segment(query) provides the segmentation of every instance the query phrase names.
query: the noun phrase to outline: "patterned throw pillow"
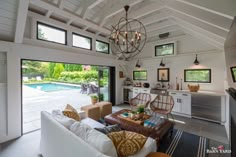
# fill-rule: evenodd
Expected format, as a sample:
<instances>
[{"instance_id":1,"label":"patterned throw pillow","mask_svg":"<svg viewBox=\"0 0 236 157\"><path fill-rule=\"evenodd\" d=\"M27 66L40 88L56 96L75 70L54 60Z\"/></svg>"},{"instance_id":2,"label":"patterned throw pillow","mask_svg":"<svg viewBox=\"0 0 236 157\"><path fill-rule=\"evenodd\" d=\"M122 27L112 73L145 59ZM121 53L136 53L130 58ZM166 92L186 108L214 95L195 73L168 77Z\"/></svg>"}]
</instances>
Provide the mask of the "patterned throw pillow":
<instances>
[{"instance_id":1,"label":"patterned throw pillow","mask_svg":"<svg viewBox=\"0 0 236 157\"><path fill-rule=\"evenodd\" d=\"M120 131L118 132L113 132L108 134L107 136L112 140L114 145L115 145L117 152L118 156L121 157L125 157L136 154L138 152L142 149L147 139L148 138L140 134L134 132L126 131Z\"/></svg>"},{"instance_id":2,"label":"patterned throw pillow","mask_svg":"<svg viewBox=\"0 0 236 157\"><path fill-rule=\"evenodd\" d=\"M121 131L120 125L118 124L114 124L116 125L112 125L101 128L95 128L96 130L101 132L105 134L109 134L108 133Z\"/></svg>"},{"instance_id":3,"label":"patterned throw pillow","mask_svg":"<svg viewBox=\"0 0 236 157\"><path fill-rule=\"evenodd\" d=\"M77 121L80 121L80 116L76 110L76 109L71 106L72 105L67 104L67 105L63 112L64 115Z\"/></svg>"}]
</instances>

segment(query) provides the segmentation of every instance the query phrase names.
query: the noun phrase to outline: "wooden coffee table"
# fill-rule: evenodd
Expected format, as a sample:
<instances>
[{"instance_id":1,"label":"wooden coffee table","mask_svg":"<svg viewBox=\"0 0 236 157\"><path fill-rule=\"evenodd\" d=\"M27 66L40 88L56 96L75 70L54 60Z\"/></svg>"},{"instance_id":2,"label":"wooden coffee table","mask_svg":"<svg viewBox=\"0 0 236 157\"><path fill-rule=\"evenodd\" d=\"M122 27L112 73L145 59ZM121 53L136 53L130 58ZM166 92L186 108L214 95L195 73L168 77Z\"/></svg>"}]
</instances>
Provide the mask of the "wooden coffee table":
<instances>
[{"instance_id":1,"label":"wooden coffee table","mask_svg":"<svg viewBox=\"0 0 236 157\"><path fill-rule=\"evenodd\" d=\"M170 156L164 153L158 152L153 152L149 153L146 157L170 157Z\"/></svg>"},{"instance_id":2,"label":"wooden coffee table","mask_svg":"<svg viewBox=\"0 0 236 157\"><path fill-rule=\"evenodd\" d=\"M166 119L162 118L161 117L153 127L147 127L142 124L139 124L131 121L124 118L121 118L120 115L125 112L131 112L131 110L125 109L119 111L106 116L104 119L107 124L120 124L120 127L125 130L136 132L141 134L147 137L151 137L156 140L157 144L158 147L160 143L162 138L170 133L170 137L172 135L174 123Z\"/></svg>"}]
</instances>

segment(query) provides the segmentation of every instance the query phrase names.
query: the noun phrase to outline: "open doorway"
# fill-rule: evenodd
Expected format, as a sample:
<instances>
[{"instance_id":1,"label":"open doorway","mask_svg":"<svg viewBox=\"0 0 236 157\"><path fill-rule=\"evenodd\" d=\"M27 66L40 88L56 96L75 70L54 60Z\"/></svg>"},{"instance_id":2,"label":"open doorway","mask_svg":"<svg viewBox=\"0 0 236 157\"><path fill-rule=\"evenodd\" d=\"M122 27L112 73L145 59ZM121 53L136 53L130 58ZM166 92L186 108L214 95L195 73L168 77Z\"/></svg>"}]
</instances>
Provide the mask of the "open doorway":
<instances>
[{"instance_id":1,"label":"open doorway","mask_svg":"<svg viewBox=\"0 0 236 157\"><path fill-rule=\"evenodd\" d=\"M114 71L114 67L75 64L55 62L49 62L30 60L21 60L22 74L22 130L23 134L29 132L37 130L41 128L40 123L40 111L46 111L50 112L57 109L63 110L66 104L70 104L78 109L85 105L91 104L91 96L96 95L99 101L113 101L112 98L114 94L111 88L115 88L111 84L111 80L113 80L113 74L111 77L110 71Z\"/></svg>"}]
</instances>

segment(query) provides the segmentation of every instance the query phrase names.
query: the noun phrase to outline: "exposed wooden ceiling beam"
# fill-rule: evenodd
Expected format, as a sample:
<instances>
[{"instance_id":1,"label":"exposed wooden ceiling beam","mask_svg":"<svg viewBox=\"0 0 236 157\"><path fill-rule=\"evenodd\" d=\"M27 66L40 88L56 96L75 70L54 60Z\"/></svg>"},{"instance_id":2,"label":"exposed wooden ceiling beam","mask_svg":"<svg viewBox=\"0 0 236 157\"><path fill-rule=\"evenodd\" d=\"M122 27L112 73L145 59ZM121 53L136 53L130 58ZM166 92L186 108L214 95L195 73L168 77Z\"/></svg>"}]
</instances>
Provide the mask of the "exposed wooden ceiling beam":
<instances>
[{"instance_id":1,"label":"exposed wooden ceiling beam","mask_svg":"<svg viewBox=\"0 0 236 157\"><path fill-rule=\"evenodd\" d=\"M213 13L202 9L197 8L193 6L183 3L176 1L171 2L173 3L169 3L167 7L177 12L179 12L195 19L213 26L219 28L219 29L223 29L225 31L229 31L230 25L231 27L232 20L219 15Z\"/></svg>"},{"instance_id":2,"label":"exposed wooden ceiling beam","mask_svg":"<svg viewBox=\"0 0 236 157\"><path fill-rule=\"evenodd\" d=\"M87 17L87 15L90 10L98 5L104 1L105 0L96 0L95 2L88 6L88 7L85 12L83 16L83 19L86 19Z\"/></svg>"},{"instance_id":3,"label":"exposed wooden ceiling beam","mask_svg":"<svg viewBox=\"0 0 236 157\"><path fill-rule=\"evenodd\" d=\"M124 11L124 5L128 5L131 7L132 7L145 0L134 0L132 1L128 1L128 4L127 2L125 3L126 4L122 3L119 5L115 5L115 7L110 8L109 11L105 12L104 10L104 13L101 17L100 26L104 26L104 25L108 19L119 13Z\"/></svg>"},{"instance_id":4,"label":"exposed wooden ceiling beam","mask_svg":"<svg viewBox=\"0 0 236 157\"><path fill-rule=\"evenodd\" d=\"M62 15L69 19L73 19L73 20L77 21L77 22L92 28L96 28L96 30L105 34L109 34L111 32L107 29L103 28L96 24L92 22L86 20L80 17L61 9L55 6L49 4L43 1L39 0L35 1L31 1L31 4L44 8L48 10L50 10L60 15Z\"/></svg>"},{"instance_id":5,"label":"exposed wooden ceiling beam","mask_svg":"<svg viewBox=\"0 0 236 157\"><path fill-rule=\"evenodd\" d=\"M234 0L226 0L228 1L220 0L175 0L193 6L200 9L211 12L218 15L223 16L225 17L233 20L233 19L236 14L236 1Z\"/></svg>"},{"instance_id":6,"label":"exposed wooden ceiling beam","mask_svg":"<svg viewBox=\"0 0 236 157\"><path fill-rule=\"evenodd\" d=\"M17 43L22 43L23 41L24 33L26 22L28 10L29 2L29 0L19 0L19 2L17 14L16 26L15 31L15 37L14 42Z\"/></svg>"},{"instance_id":7,"label":"exposed wooden ceiling beam","mask_svg":"<svg viewBox=\"0 0 236 157\"><path fill-rule=\"evenodd\" d=\"M63 9L64 7L65 0L58 0L58 8Z\"/></svg>"},{"instance_id":8,"label":"exposed wooden ceiling beam","mask_svg":"<svg viewBox=\"0 0 236 157\"><path fill-rule=\"evenodd\" d=\"M95 2L92 0L87 0L82 2L84 3L82 5L81 3L82 9L80 16L84 17L87 10L89 6L93 3ZM76 13L78 11L77 9Z\"/></svg>"}]
</instances>

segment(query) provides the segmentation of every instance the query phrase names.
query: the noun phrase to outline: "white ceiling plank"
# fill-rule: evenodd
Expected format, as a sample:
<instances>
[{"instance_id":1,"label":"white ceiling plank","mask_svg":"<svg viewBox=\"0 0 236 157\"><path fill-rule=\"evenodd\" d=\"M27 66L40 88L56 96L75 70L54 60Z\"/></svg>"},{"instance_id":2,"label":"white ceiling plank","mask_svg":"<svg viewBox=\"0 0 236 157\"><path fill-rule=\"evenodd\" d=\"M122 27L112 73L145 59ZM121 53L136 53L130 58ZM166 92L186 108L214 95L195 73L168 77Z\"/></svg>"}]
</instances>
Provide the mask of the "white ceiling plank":
<instances>
[{"instance_id":1,"label":"white ceiling plank","mask_svg":"<svg viewBox=\"0 0 236 157\"><path fill-rule=\"evenodd\" d=\"M15 12L11 12L0 8L0 16L4 17L15 20L16 18L16 13Z\"/></svg>"},{"instance_id":2,"label":"white ceiling plank","mask_svg":"<svg viewBox=\"0 0 236 157\"><path fill-rule=\"evenodd\" d=\"M128 6L132 7L145 0L134 0L136 1L131 2L133 1L128 1L129 3L126 2L126 4L115 5L115 6L114 8L110 8L110 9L107 13L103 12L106 14L103 14L101 19L100 26L104 26L104 25L108 19L121 12L122 12L126 11L124 9L124 5L130 5Z\"/></svg>"},{"instance_id":3,"label":"white ceiling plank","mask_svg":"<svg viewBox=\"0 0 236 157\"><path fill-rule=\"evenodd\" d=\"M228 1L222 0L175 0L190 5L191 5L197 8L211 12L218 15L223 16L225 17L233 20L233 19L236 14L236 1L234 0L226 0Z\"/></svg>"},{"instance_id":4,"label":"white ceiling plank","mask_svg":"<svg viewBox=\"0 0 236 157\"><path fill-rule=\"evenodd\" d=\"M147 38L150 38L154 36L158 36L157 35L169 32L172 32L177 31L182 29L177 25L171 25L173 26L169 26L161 29L156 28L158 29L148 32L147 33Z\"/></svg>"},{"instance_id":5,"label":"white ceiling plank","mask_svg":"<svg viewBox=\"0 0 236 157\"><path fill-rule=\"evenodd\" d=\"M232 23L232 19L225 18L224 16L221 16L208 11L197 8L187 4L176 1L172 1L174 2L168 4L168 8L169 8L177 12L179 12L188 16L196 19L202 22L204 22L215 27L222 29L226 31L229 31L230 27Z\"/></svg>"},{"instance_id":6,"label":"white ceiling plank","mask_svg":"<svg viewBox=\"0 0 236 157\"><path fill-rule=\"evenodd\" d=\"M88 6L88 7L85 11L84 16L83 14L83 19L86 19L89 11L93 8L95 7L104 1L105 0L96 0L95 2Z\"/></svg>"},{"instance_id":7,"label":"white ceiling plank","mask_svg":"<svg viewBox=\"0 0 236 157\"><path fill-rule=\"evenodd\" d=\"M29 0L19 0L19 3L17 15L16 25L15 36L14 42L17 43L22 43L23 39L25 26L27 17L29 2Z\"/></svg>"},{"instance_id":8,"label":"white ceiling plank","mask_svg":"<svg viewBox=\"0 0 236 157\"><path fill-rule=\"evenodd\" d=\"M164 8L165 8L164 5L165 4L161 1L155 2L157 1L153 2L152 0L152 2L144 7L141 8L136 11L131 11L128 15L129 18L135 19L142 18L142 17L152 13L158 10L160 10ZM111 21L110 24L111 26L114 21L119 21L120 17L116 17L109 20Z\"/></svg>"},{"instance_id":9,"label":"white ceiling plank","mask_svg":"<svg viewBox=\"0 0 236 157\"><path fill-rule=\"evenodd\" d=\"M218 37L225 39L228 33L228 31L226 31L217 27L215 27L212 25L210 25L204 22L200 21L197 19L191 17L185 14L183 14L180 12L173 11L172 13L172 17L173 16L177 17L185 21L187 21L192 24L207 31L212 33Z\"/></svg>"},{"instance_id":10,"label":"white ceiling plank","mask_svg":"<svg viewBox=\"0 0 236 157\"><path fill-rule=\"evenodd\" d=\"M91 0L85 0L87 1L83 1L83 4L81 1L82 5L81 3L82 8L82 12L81 10L80 16L84 17L84 16L86 12L86 11L90 5L95 1ZM77 13L78 12L80 7L76 9L78 10L74 11Z\"/></svg>"},{"instance_id":11,"label":"white ceiling plank","mask_svg":"<svg viewBox=\"0 0 236 157\"><path fill-rule=\"evenodd\" d=\"M174 15L173 18L177 20L178 20L179 24L180 22L184 25L193 31L195 31L196 32L207 36L213 40L217 42L221 45L223 45L223 44L225 41L225 39L211 32L201 28L193 24L178 17Z\"/></svg>"},{"instance_id":12,"label":"white ceiling plank","mask_svg":"<svg viewBox=\"0 0 236 157\"><path fill-rule=\"evenodd\" d=\"M175 23L171 21L168 20L160 23L155 24L151 24L151 25L146 27L147 32L151 32L157 30L157 29L161 29L175 25Z\"/></svg>"},{"instance_id":13,"label":"white ceiling plank","mask_svg":"<svg viewBox=\"0 0 236 157\"><path fill-rule=\"evenodd\" d=\"M31 3L40 7L42 7L48 10L50 10L60 15L62 15L69 19L73 19L75 21L84 25L86 25L92 28L96 28L97 31L102 32L105 34L109 34L110 32L109 30L104 28L100 27L96 24L86 20L80 17L68 12L57 7L49 4L43 1L37 0L38 1L34 0L35 1L31 1Z\"/></svg>"},{"instance_id":14,"label":"white ceiling plank","mask_svg":"<svg viewBox=\"0 0 236 157\"><path fill-rule=\"evenodd\" d=\"M196 37L197 38L207 41L208 43L215 47L222 49L223 47L224 42L223 41L219 41L217 40L209 34L210 33L204 30L202 30L191 24L187 23L187 22L180 19L176 17L173 17L173 18L176 23L177 24L182 27L185 32L190 34Z\"/></svg>"},{"instance_id":15,"label":"white ceiling plank","mask_svg":"<svg viewBox=\"0 0 236 157\"><path fill-rule=\"evenodd\" d=\"M17 5L18 4L14 5L10 3L5 2L7 1L2 1L0 0L0 8L6 10L10 12L16 13L17 9Z\"/></svg>"},{"instance_id":16,"label":"white ceiling plank","mask_svg":"<svg viewBox=\"0 0 236 157\"><path fill-rule=\"evenodd\" d=\"M186 34L179 34L181 35L176 35L171 37L165 38L167 39L160 39L159 36L157 38L153 39L147 41L147 43L154 42L155 42L155 43L160 41L164 42L167 41L165 42L169 41L173 41L178 40L181 38L185 38L186 36Z\"/></svg>"}]
</instances>

